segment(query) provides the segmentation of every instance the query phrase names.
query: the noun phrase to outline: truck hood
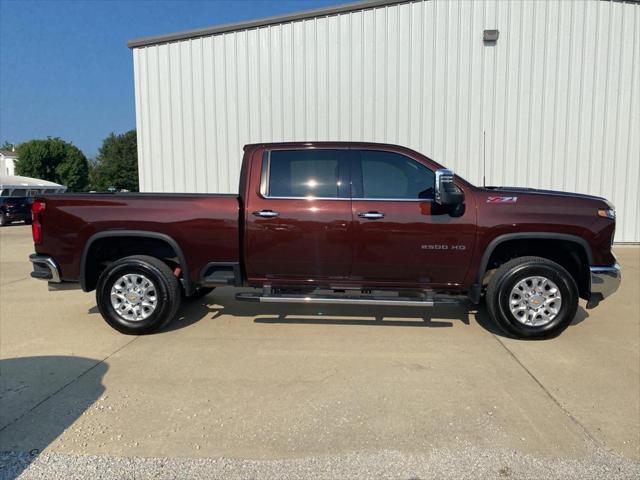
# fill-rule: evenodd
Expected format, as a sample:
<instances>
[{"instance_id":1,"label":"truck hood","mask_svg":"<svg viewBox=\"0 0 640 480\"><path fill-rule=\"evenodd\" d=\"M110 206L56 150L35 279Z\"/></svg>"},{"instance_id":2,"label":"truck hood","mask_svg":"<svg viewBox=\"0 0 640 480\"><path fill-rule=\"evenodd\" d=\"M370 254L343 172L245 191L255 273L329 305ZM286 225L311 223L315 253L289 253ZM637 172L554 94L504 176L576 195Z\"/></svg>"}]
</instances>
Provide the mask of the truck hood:
<instances>
[{"instance_id":1,"label":"truck hood","mask_svg":"<svg viewBox=\"0 0 640 480\"><path fill-rule=\"evenodd\" d=\"M537 189L532 188L518 187L495 186L483 187L486 191L505 196L532 195L542 195L548 197L567 197L578 200L582 199L588 202L593 202L602 203L609 208L614 208L613 204L604 198L596 196L579 193L561 191Z\"/></svg>"}]
</instances>

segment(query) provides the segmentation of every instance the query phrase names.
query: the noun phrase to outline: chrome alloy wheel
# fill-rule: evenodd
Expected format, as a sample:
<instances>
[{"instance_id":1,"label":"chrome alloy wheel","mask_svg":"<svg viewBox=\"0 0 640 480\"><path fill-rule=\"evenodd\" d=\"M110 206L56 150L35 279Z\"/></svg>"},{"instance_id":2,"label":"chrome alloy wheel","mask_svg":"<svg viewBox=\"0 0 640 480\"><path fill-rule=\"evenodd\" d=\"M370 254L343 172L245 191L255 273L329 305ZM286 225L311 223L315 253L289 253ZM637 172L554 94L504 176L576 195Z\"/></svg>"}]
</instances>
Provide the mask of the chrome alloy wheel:
<instances>
[{"instance_id":1,"label":"chrome alloy wheel","mask_svg":"<svg viewBox=\"0 0 640 480\"><path fill-rule=\"evenodd\" d=\"M114 284L111 290L110 296L112 305L117 314L122 318L129 321L139 321L144 320L150 316L155 310L157 305L157 291L155 286L152 281L145 276L140 274L125 274L118 279Z\"/></svg>"},{"instance_id":2,"label":"chrome alloy wheel","mask_svg":"<svg viewBox=\"0 0 640 480\"><path fill-rule=\"evenodd\" d=\"M540 276L531 276L519 281L513 288L510 294L509 301L509 307L512 314L516 320L525 325L537 327L546 325L552 321L559 313L562 303L562 299L561 294L556 284L547 278Z\"/></svg>"}]
</instances>

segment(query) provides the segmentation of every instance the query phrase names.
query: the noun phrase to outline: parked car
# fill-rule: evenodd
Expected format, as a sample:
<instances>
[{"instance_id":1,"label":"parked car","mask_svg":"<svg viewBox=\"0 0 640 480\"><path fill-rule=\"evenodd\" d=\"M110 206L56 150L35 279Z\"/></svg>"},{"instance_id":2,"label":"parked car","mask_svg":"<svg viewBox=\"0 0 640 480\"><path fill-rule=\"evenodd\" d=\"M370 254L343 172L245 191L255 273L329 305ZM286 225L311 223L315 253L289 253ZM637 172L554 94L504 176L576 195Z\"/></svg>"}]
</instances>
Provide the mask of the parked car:
<instances>
[{"instance_id":1,"label":"parked car","mask_svg":"<svg viewBox=\"0 0 640 480\"><path fill-rule=\"evenodd\" d=\"M219 285L255 287L255 291L236 294L239 301L428 306L466 299L477 305L484 296L491 318L509 334L523 338L542 338L557 335L572 322L581 297L590 309L617 290L621 275L612 248L616 217L612 204L599 197L523 188L476 187L425 156L404 147L370 143L316 142L246 145L237 194L73 194L38 197L33 205L33 235L36 253L32 255L33 277L47 280L52 289L81 288L85 291L95 290L99 312L112 327L128 335L154 332L175 317L181 298L202 295Z\"/></svg>"},{"instance_id":2,"label":"parked car","mask_svg":"<svg viewBox=\"0 0 640 480\"><path fill-rule=\"evenodd\" d=\"M4 226L17 221L23 221L29 225L31 222L31 207L32 199L29 197L14 197L0 196L0 226Z\"/></svg>"}]
</instances>

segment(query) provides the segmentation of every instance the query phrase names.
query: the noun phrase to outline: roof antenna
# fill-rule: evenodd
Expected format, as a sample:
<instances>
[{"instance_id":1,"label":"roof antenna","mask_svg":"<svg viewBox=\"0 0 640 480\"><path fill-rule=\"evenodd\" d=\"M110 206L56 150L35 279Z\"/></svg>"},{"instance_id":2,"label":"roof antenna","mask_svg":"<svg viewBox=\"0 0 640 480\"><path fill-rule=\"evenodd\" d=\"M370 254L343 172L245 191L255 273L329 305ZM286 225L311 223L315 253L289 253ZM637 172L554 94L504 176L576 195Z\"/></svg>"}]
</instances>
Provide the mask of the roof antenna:
<instances>
[{"instance_id":1,"label":"roof antenna","mask_svg":"<svg viewBox=\"0 0 640 480\"><path fill-rule=\"evenodd\" d=\"M483 130L483 187L486 187L486 132L487 131Z\"/></svg>"}]
</instances>

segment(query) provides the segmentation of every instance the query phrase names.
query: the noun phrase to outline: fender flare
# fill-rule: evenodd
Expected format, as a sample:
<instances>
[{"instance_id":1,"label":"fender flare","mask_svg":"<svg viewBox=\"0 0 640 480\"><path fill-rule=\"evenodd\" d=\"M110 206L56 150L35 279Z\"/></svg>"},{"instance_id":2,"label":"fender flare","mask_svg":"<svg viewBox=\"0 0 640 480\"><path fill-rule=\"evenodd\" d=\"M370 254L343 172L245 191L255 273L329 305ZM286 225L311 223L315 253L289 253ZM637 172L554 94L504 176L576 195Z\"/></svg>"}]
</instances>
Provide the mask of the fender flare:
<instances>
[{"instance_id":1,"label":"fender flare","mask_svg":"<svg viewBox=\"0 0 640 480\"><path fill-rule=\"evenodd\" d=\"M550 232L519 232L517 233L510 233L497 236L487 246L482 256L476 276L476 285L481 286L482 280L486 272L489 260L494 250L501 244L507 241L513 240L536 239L546 239L567 241L575 243L581 246L585 253L589 265L593 264L593 256L591 248L588 242L583 238L575 235Z\"/></svg>"},{"instance_id":2,"label":"fender flare","mask_svg":"<svg viewBox=\"0 0 640 480\"><path fill-rule=\"evenodd\" d=\"M109 230L96 233L89 237L82 251L80 263L80 285L83 291L87 291L85 272L86 272L86 264L87 256L93 243L97 240L104 238L123 237L132 237L153 238L167 243L174 251L179 260L183 274L182 279L184 288L187 295L192 293L193 286L189 275L189 271L185 256L177 241L168 235L158 232L139 230Z\"/></svg>"}]
</instances>

